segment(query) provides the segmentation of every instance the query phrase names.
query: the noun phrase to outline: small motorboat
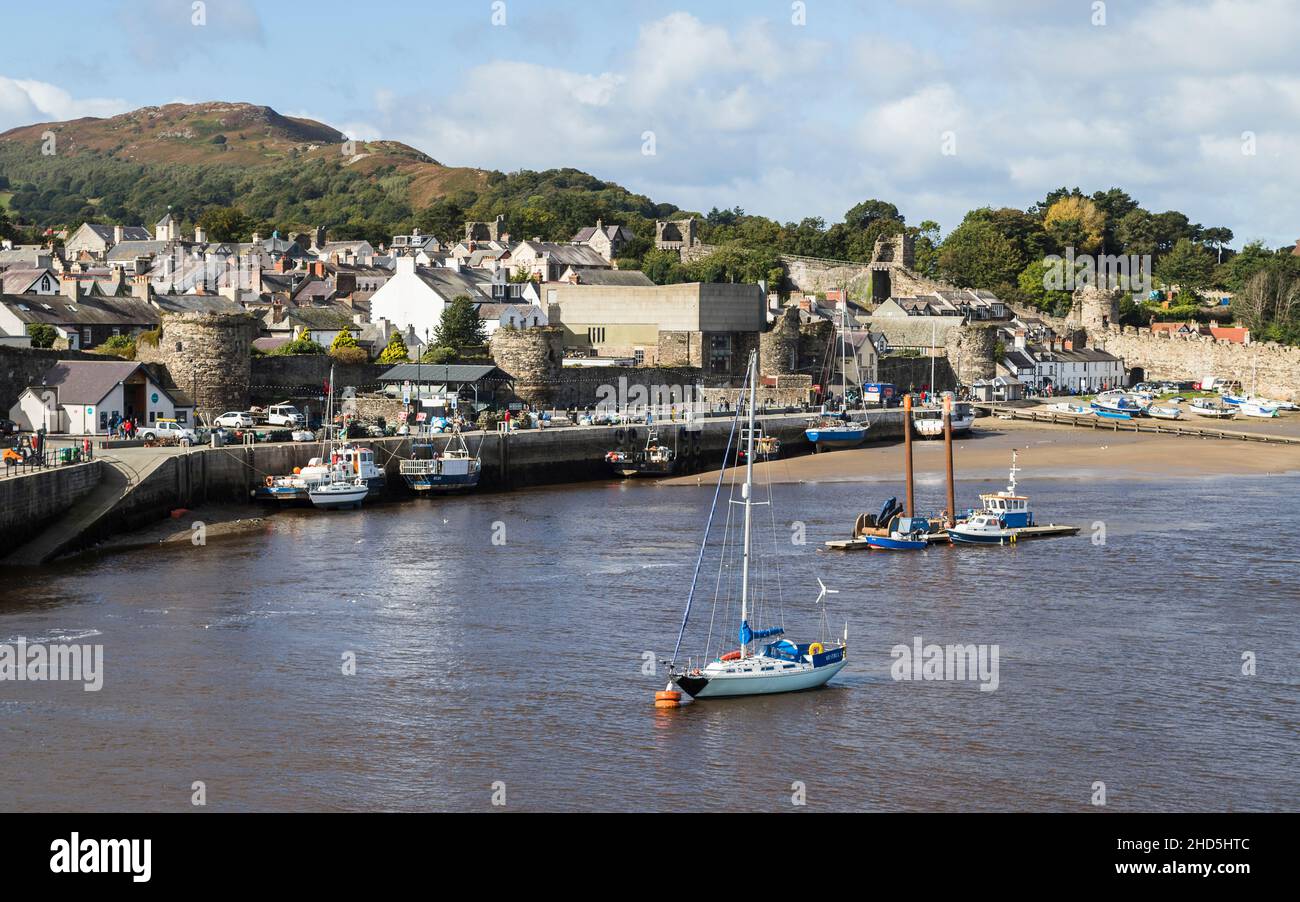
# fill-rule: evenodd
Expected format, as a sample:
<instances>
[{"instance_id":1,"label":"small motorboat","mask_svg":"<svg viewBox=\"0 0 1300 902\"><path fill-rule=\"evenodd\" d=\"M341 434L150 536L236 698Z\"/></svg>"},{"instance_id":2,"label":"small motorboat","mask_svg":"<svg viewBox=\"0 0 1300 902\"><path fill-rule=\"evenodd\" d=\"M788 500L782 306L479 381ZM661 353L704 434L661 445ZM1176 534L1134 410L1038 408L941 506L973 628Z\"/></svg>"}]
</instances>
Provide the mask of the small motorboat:
<instances>
[{"instance_id":1,"label":"small motorboat","mask_svg":"<svg viewBox=\"0 0 1300 902\"><path fill-rule=\"evenodd\" d=\"M1157 406L1153 405L1147 409L1147 415L1156 419L1171 420L1177 420L1181 418L1183 412L1179 407L1173 406Z\"/></svg>"},{"instance_id":2,"label":"small motorboat","mask_svg":"<svg viewBox=\"0 0 1300 902\"><path fill-rule=\"evenodd\" d=\"M817 450L855 447L865 440L869 426L866 421L856 422L849 420L819 419L810 422L805 431L806 439L816 446Z\"/></svg>"},{"instance_id":3,"label":"small motorboat","mask_svg":"<svg viewBox=\"0 0 1300 902\"><path fill-rule=\"evenodd\" d=\"M1187 409L1192 413L1200 416L1223 419L1233 419L1237 414L1239 409L1216 399L1204 397L1194 399Z\"/></svg>"},{"instance_id":4,"label":"small motorboat","mask_svg":"<svg viewBox=\"0 0 1300 902\"><path fill-rule=\"evenodd\" d=\"M1067 402L1059 402L1053 404L1047 405L1046 410L1056 413L1063 413L1078 416L1094 415L1095 411L1091 407Z\"/></svg>"},{"instance_id":5,"label":"small motorboat","mask_svg":"<svg viewBox=\"0 0 1300 902\"><path fill-rule=\"evenodd\" d=\"M863 536L866 543L872 550L922 550L928 547L928 536L930 525L928 519L920 517L900 517L895 518L890 527L888 535L878 535L868 534Z\"/></svg>"},{"instance_id":6,"label":"small motorboat","mask_svg":"<svg viewBox=\"0 0 1300 902\"><path fill-rule=\"evenodd\" d=\"M1006 526L1002 518L990 512L981 512L947 529L951 541L955 544L996 545L1007 545L1013 543L1017 530Z\"/></svg>"},{"instance_id":7,"label":"small motorboat","mask_svg":"<svg viewBox=\"0 0 1300 902\"><path fill-rule=\"evenodd\" d=\"M331 481L311 484L307 489L308 498L315 507L323 509L336 509L346 507L358 507L371 490L364 479L358 478L350 481Z\"/></svg>"},{"instance_id":8,"label":"small motorboat","mask_svg":"<svg viewBox=\"0 0 1300 902\"><path fill-rule=\"evenodd\" d=\"M1274 405L1258 400L1243 400L1238 406L1239 411L1246 416L1260 418L1275 418L1279 416L1278 408Z\"/></svg>"},{"instance_id":9,"label":"small motorboat","mask_svg":"<svg viewBox=\"0 0 1300 902\"><path fill-rule=\"evenodd\" d=\"M1090 403L1097 416L1110 419L1132 419L1143 414L1148 406L1145 400L1123 392L1109 391L1099 395Z\"/></svg>"}]
</instances>

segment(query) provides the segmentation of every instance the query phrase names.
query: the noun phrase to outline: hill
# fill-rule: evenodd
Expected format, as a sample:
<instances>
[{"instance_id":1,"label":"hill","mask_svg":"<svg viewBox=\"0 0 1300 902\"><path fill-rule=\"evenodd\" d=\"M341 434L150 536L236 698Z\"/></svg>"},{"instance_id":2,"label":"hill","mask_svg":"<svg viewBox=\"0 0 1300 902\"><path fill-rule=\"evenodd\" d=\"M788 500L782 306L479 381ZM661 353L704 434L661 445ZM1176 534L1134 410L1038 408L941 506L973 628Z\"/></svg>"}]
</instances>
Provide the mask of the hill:
<instances>
[{"instance_id":1,"label":"hill","mask_svg":"<svg viewBox=\"0 0 1300 902\"><path fill-rule=\"evenodd\" d=\"M89 118L25 126L0 134L0 190L7 194L10 216L40 226L74 226L87 219L152 224L168 209L189 223L213 206L236 206L253 220L287 228L327 225L349 233L380 233L441 198L481 191L492 175L480 169L447 167L418 150L397 142L351 142L337 129L311 120L285 116L266 106L217 102L148 107L109 118Z\"/></svg>"}]
</instances>

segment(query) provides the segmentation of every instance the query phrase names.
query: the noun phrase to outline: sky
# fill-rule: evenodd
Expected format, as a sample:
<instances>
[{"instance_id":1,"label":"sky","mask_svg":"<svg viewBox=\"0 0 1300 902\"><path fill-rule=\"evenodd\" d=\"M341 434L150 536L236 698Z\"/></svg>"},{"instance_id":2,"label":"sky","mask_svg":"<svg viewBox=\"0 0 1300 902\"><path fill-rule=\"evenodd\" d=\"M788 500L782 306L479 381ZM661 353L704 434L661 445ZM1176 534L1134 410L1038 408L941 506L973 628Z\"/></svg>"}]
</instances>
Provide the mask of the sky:
<instances>
[{"instance_id":1,"label":"sky","mask_svg":"<svg viewBox=\"0 0 1300 902\"><path fill-rule=\"evenodd\" d=\"M910 225L935 219L947 233L970 208L1029 205L1061 185L1090 192L1121 186L1152 212L1178 208L1203 225L1231 227L1238 245L1256 238L1278 247L1300 236L1300 0L708 0L389 0L375 5L348 0L48 0L39 4L6 4L0 18L11 36L0 59L0 128L82 116L102 116L166 102L245 101L320 120L360 139L393 139L413 145L443 163L513 171L571 166L688 210L738 207L785 222L820 216L832 224L857 202L876 197L896 204Z\"/></svg>"}]
</instances>

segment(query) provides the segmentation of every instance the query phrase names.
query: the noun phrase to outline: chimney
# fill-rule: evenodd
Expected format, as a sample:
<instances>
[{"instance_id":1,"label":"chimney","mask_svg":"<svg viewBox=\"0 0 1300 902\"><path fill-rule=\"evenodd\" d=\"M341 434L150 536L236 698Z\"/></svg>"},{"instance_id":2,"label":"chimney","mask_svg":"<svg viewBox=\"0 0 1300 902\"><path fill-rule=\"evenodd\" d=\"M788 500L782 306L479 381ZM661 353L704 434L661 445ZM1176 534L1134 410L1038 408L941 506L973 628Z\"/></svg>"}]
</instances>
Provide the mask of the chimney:
<instances>
[{"instance_id":1,"label":"chimney","mask_svg":"<svg viewBox=\"0 0 1300 902\"><path fill-rule=\"evenodd\" d=\"M151 293L151 285L148 276L140 274L132 277L131 284L131 296L138 300L149 301Z\"/></svg>"},{"instance_id":2,"label":"chimney","mask_svg":"<svg viewBox=\"0 0 1300 902\"><path fill-rule=\"evenodd\" d=\"M1026 331L1023 329L1017 329L1014 333L1014 347L1017 349L1024 349L1026 345Z\"/></svg>"},{"instance_id":3,"label":"chimney","mask_svg":"<svg viewBox=\"0 0 1300 902\"><path fill-rule=\"evenodd\" d=\"M413 228L411 235L412 238L418 238L422 235L419 228ZM1300 244L1300 240L1296 243Z\"/></svg>"},{"instance_id":4,"label":"chimney","mask_svg":"<svg viewBox=\"0 0 1300 902\"><path fill-rule=\"evenodd\" d=\"M60 284L60 292L64 296L75 302L80 300L80 285L75 274L65 273L61 275Z\"/></svg>"},{"instance_id":5,"label":"chimney","mask_svg":"<svg viewBox=\"0 0 1300 902\"><path fill-rule=\"evenodd\" d=\"M194 243L202 245L207 243L206 233L202 226L196 224L194 231Z\"/></svg>"},{"instance_id":6,"label":"chimney","mask_svg":"<svg viewBox=\"0 0 1300 902\"><path fill-rule=\"evenodd\" d=\"M262 240L261 236L259 232L253 232L252 235L252 240L251 238L253 244L259 244Z\"/></svg>"},{"instance_id":7,"label":"chimney","mask_svg":"<svg viewBox=\"0 0 1300 902\"><path fill-rule=\"evenodd\" d=\"M396 258L395 263L395 272L397 275L406 274L415 274L415 266L416 262L414 257L404 255Z\"/></svg>"},{"instance_id":8,"label":"chimney","mask_svg":"<svg viewBox=\"0 0 1300 902\"><path fill-rule=\"evenodd\" d=\"M114 245L122 243L124 239L124 227L120 225L115 225L114 228L113 237ZM1297 245L1300 245L1299 241Z\"/></svg>"},{"instance_id":9,"label":"chimney","mask_svg":"<svg viewBox=\"0 0 1300 902\"><path fill-rule=\"evenodd\" d=\"M277 273L282 273L286 272L288 268L287 263L287 256L280 256L275 262L274 268Z\"/></svg>"}]
</instances>

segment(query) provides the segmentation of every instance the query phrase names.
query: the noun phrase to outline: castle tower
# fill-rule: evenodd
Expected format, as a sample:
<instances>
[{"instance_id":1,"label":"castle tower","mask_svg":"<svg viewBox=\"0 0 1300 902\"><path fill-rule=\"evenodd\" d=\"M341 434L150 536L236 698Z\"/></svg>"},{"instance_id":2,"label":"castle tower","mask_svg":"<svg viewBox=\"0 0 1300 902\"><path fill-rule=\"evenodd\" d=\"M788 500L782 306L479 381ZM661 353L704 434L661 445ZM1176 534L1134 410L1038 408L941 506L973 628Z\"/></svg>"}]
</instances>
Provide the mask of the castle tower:
<instances>
[{"instance_id":1,"label":"castle tower","mask_svg":"<svg viewBox=\"0 0 1300 902\"><path fill-rule=\"evenodd\" d=\"M797 371L800 336L800 319L798 307L786 307L775 320L770 330L759 336L759 363L761 375L790 375Z\"/></svg>"},{"instance_id":2,"label":"castle tower","mask_svg":"<svg viewBox=\"0 0 1300 902\"><path fill-rule=\"evenodd\" d=\"M163 313L160 336L155 347L137 340L137 359L143 362L160 364L165 367L173 385L191 396L199 413L209 417L227 410L242 410L248 408L251 371L251 343L260 330L261 320L249 314Z\"/></svg>"},{"instance_id":3,"label":"castle tower","mask_svg":"<svg viewBox=\"0 0 1300 902\"><path fill-rule=\"evenodd\" d=\"M968 386L978 381L992 379L996 374L996 360L995 353L997 329L993 324L968 324L949 330L946 341L947 358L959 384Z\"/></svg>"},{"instance_id":4,"label":"castle tower","mask_svg":"<svg viewBox=\"0 0 1300 902\"><path fill-rule=\"evenodd\" d=\"M490 339L490 353L497 366L515 379L514 390L519 399L535 406L546 406L554 403L563 360L563 333L559 328L551 327L522 329L497 329Z\"/></svg>"},{"instance_id":5,"label":"castle tower","mask_svg":"<svg viewBox=\"0 0 1300 902\"><path fill-rule=\"evenodd\" d=\"M1069 318L1071 322L1092 333L1103 333L1109 329L1119 327L1119 304L1124 292L1120 289L1112 290L1089 284L1076 289L1073 295L1073 304Z\"/></svg>"}]
</instances>

